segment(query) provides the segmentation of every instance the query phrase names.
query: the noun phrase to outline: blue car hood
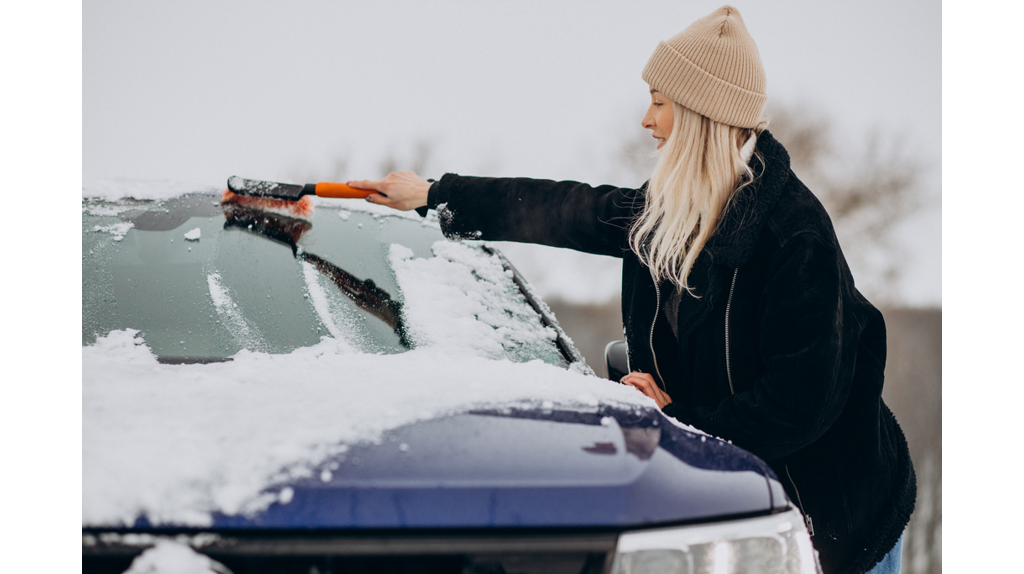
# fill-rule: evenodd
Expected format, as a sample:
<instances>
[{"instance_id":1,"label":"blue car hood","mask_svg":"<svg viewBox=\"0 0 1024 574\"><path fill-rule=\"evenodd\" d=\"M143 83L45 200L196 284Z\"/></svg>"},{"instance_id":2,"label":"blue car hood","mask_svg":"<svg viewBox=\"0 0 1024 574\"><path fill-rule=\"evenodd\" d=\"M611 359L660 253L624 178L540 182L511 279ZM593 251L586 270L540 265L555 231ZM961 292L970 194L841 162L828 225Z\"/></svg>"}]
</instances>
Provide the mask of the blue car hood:
<instances>
[{"instance_id":1,"label":"blue car hood","mask_svg":"<svg viewBox=\"0 0 1024 574\"><path fill-rule=\"evenodd\" d=\"M541 410L477 411L413 424L388 433L377 443L356 446L322 466L316 476L280 488L288 493L257 516L214 515L213 529L395 529L510 527L619 527L711 519L719 517L767 512L787 505L785 493L766 464L747 452L722 441L684 431L653 409L623 410L603 408L594 412ZM148 525L143 517L134 527L145 529Z\"/></svg>"}]
</instances>

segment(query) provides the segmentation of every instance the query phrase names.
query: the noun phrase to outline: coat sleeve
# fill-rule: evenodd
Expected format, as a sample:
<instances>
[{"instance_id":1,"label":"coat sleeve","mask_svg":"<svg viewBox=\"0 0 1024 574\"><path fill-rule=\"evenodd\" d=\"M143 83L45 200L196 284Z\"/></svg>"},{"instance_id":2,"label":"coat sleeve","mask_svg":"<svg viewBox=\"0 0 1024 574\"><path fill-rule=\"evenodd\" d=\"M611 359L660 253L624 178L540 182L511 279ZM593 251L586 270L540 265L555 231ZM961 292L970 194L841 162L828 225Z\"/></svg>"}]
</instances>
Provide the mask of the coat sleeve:
<instances>
[{"instance_id":1,"label":"coat sleeve","mask_svg":"<svg viewBox=\"0 0 1024 574\"><path fill-rule=\"evenodd\" d=\"M437 210L443 232L451 239L476 239L533 243L573 249L590 253L620 257L628 247L628 224L641 205L642 190L606 186L595 187L574 181L556 181L522 178L490 178L461 176L446 173L433 188L428 199L428 206Z\"/></svg>"},{"instance_id":2,"label":"coat sleeve","mask_svg":"<svg viewBox=\"0 0 1024 574\"><path fill-rule=\"evenodd\" d=\"M770 277L760 299L760 324L759 347L766 371L751 387L726 398L716 407L690 407L673 403L666 406L665 413L717 436L727 439L768 461L783 457L811 444L829 429L841 413L850 390L858 328L844 324L841 261L834 244L822 240L813 232L793 236L780 250L771 267Z\"/></svg>"}]
</instances>

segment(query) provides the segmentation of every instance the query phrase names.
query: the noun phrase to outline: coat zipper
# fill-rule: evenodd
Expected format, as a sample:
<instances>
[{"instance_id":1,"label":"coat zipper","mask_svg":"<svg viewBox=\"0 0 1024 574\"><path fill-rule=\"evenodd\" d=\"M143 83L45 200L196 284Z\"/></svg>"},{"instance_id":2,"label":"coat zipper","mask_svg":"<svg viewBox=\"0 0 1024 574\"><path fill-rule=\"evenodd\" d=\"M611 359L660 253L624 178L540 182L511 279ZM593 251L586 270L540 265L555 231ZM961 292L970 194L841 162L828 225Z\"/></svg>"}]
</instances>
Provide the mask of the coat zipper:
<instances>
[{"instance_id":1,"label":"coat zipper","mask_svg":"<svg viewBox=\"0 0 1024 574\"><path fill-rule=\"evenodd\" d=\"M804 517L809 536L814 536L814 531L812 518L805 511L799 491L791 475L787 463L784 468L789 479L797 496L797 502Z\"/></svg>"},{"instance_id":2,"label":"coat zipper","mask_svg":"<svg viewBox=\"0 0 1024 574\"><path fill-rule=\"evenodd\" d=\"M738 274L738 268L735 268L725 311L725 353L727 378L731 394L735 394L734 386L731 375L730 353L729 336L729 317L731 308L731 304Z\"/></svg>"},{"instance_id":3,"label":"coat zipper","mask_svg":"<svg viewBox=\"0 0 1024 574\"><path fill-rule=\"evenodd\" d=\"M649 344L656 373L661 390L666 391L665 384L661 376L653 343L655 327L658 317L661 311L660 304L660 290L657 279L651 270L649 269L656 292L656 306L654 316L650 330Z\"/></svg>"}]
</instances>

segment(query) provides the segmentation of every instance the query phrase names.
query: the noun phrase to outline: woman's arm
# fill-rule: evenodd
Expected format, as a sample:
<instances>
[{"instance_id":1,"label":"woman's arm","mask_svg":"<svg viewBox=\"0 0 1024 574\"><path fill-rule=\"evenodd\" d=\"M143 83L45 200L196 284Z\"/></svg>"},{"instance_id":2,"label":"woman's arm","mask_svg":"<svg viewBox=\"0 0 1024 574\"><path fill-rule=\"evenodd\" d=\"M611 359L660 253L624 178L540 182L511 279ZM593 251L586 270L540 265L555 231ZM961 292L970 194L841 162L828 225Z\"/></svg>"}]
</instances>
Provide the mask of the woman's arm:
<instances>
[{"instance_id":1,"label":"woman's arm","mask_svg":"<svg viewBox=\"0 0 1024 574\"><path fill-rule=\"evenodd\" d=\"M628 227L637 210L642 206L642 193L638 190L605 185L596 187L573 181L558 181L524 178L494 178L461 176L446 173L440 180L430 200L438 210L443 230L447 236L490 240L535 243L604 255L620 257L628 250Z\"/></svg>"},{"instance_id":2,"label":"woman's arm","mask_svg":"<svg viewBox=\"0 0 1024 574\"><path fill-rule=\"evenodd\" d=\"M411 172L398 172L378 181L365 180L347 182L350 186L371 189L381 192L366 198L374 203L405 210L426 206L437 209L445 235L454 239L476 239L535 243L619 257L628 249L627 233L630 221L642 206L641 190L608 186L594 186L572 181L557 181L523 178L497 178L473 177L446 174L433 185Z\"/></svg>"}]
</instances>

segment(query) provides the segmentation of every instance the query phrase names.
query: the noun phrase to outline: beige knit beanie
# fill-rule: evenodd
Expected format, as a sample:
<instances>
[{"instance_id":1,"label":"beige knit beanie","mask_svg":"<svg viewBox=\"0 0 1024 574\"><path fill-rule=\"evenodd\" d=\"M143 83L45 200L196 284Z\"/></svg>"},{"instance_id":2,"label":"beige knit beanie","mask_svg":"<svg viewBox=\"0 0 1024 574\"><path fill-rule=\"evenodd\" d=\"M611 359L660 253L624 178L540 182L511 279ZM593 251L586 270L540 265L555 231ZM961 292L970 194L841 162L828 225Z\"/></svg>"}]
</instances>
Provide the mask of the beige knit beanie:
<instances>
[{"instance_id":1,"label":"beige knit beanie","mask_svg":"<svg viewBox=\"0 0 1024 574\"><path fill-rule=\"evenodd\" d=\"M681 105L718 122L737 127L752 128L758 124L767 101L765 74L756 45L746 28L738 10L726 5L692 24L667 42L660 42L643 71L641 76L650 86Z\"/></svg>"}]
</instances>

